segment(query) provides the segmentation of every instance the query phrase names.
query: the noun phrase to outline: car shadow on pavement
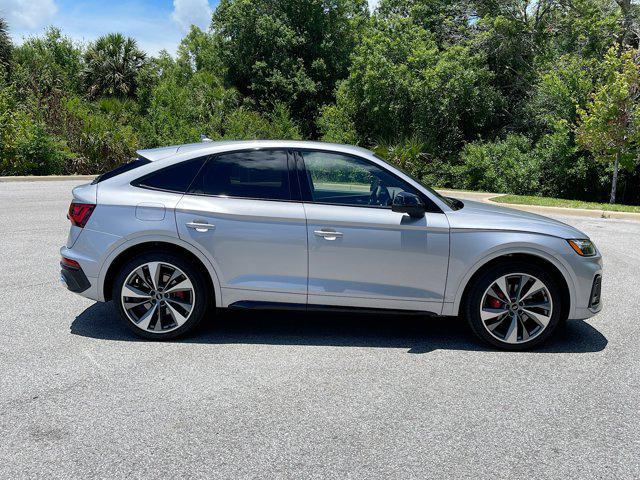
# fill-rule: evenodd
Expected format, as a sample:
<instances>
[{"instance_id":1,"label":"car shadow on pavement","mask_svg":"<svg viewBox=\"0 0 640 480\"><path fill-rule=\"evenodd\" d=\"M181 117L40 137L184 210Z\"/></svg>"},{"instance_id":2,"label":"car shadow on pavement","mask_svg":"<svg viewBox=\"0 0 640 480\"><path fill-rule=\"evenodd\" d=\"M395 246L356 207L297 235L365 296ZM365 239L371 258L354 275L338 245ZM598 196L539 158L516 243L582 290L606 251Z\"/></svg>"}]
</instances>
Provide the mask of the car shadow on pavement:
<instances>
[{"instance_id":1,"label":"car shadow on pavement","mask_svg":"<svg viewBox=\"0 0 640 480\"><path fill-rule=\"evenodd\" d=\"M455 317L430 317L421 315L345 313L326 313L291 311L252 311L222 311L212 318L208 319L194 332L172 342L215 344L249 344L329 346L384 348L406 348L410 354L426 353L439 349L485 351L492 351L473 336L463 319ZM94 303L80 314L71 324L71 334L105 340L146 342L136 336L121 322L113 305L109 303ZM568 321L551 340L535 351L545 353L575 353L598 352L607 347L607 339L596 329L585 321Z\"/></svg>"}]
</instances>

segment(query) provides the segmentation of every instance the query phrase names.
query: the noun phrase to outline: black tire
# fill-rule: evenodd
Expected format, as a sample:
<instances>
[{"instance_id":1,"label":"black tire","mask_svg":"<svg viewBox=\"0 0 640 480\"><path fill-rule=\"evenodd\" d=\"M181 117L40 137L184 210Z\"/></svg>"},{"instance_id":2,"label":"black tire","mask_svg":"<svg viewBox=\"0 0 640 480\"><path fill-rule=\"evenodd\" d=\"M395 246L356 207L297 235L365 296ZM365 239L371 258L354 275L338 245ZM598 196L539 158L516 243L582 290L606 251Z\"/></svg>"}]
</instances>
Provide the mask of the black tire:
<instances>
[{"instance_id":1,"label":"black tire","mask_svg":"<svg viewBox=\"0 0 640 480\"><path fill-rule=\"evenodd\" d=\"M532 349L548 340L555 332L558 326L563 320L564 303L568 300L564 298L555 278L544 269L534 264L520 261L497 264L481 274L470 287L462 311L475 335L482 340L494 347L505 350L519 351ZM522 273L534 276L546 285L553 303L553 308L550 321L544 329L530 340L519 343L511 343L498 339L488 331L480 315L480 309L484 294L491 285L503 275Z\"/></svg>"},{"instance_id":2,"label":"black tire","mask_svg":"<svg viewBox=\"0 0 640 480\"><path fill-rule=\"evenodd\" d=\"M181 336L195 328L203 319L207 312L210 301L210 295L206 288L207 284L200 270L190 262L175 254L159 251L150 251L136 256L125 263L117 274L113 285L112 298L121 319L134 334L143 338L153 340L167 340ZM144 330L140 328L128 317L121 300L121 293L125 282L131 273L148 262L163 262L177 267L188 277L193 287L193 306L186 322L177 328L165 332Z\"/></svg>"}]
</instances>

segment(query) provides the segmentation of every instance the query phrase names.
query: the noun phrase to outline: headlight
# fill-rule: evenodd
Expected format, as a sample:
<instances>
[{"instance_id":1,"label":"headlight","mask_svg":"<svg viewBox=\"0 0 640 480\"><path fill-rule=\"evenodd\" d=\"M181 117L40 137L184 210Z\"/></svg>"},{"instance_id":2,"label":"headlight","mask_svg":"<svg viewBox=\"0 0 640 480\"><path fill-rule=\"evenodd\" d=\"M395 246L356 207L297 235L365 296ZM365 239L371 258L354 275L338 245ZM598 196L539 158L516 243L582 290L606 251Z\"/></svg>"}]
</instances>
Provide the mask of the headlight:
<instances>
[{"instance_id":1,"label":"headlight","mask_svg":"<svg viewBox=\"0 0 640 480\"><path fill-rule=\"evenodd\" d=\"M596 249L594 244L590 240L586 239L572 239L567 241L575 252L581 256L586 257L596 256Z\"/></svg>"}]
</instances>

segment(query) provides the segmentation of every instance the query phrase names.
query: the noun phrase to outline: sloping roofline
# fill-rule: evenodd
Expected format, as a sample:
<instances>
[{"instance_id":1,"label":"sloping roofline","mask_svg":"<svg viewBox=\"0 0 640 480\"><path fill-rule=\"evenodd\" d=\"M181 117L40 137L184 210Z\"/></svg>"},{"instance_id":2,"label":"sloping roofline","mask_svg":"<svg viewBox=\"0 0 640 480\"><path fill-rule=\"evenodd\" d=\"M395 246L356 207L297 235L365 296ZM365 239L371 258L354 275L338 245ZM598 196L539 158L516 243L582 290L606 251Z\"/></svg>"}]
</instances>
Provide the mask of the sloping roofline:
<instances>
[{"instance_id":1,"label":"sloping roofline","mask_svg":"<svg viewBox=\"0 0 640 480\"><path fill-rule=\"evenodd\" d=\"M341 152L371 156L372 152L361 147L349 145L312 141L280 140L243 140L241 141L211 141L149 149L137 150L138 155L151 161L161 160L177 154L190 153L207 154L211 154L226 150L230 148L277 148L300 149L324 149Z\"/></svg>"},{"instance_id":2,"label":"sloping roofline","mask_svg":"<svg viewBox=\"0 0 640 480\"><path fill-rule=\"evenodd\" d=\"M415 187L430 199L441 211L450 210L450 206L442 199L438 193L423 185L415 179L376 156L373 152L361 147L350 145L313 141L281 140L243 140L241 141L210 141L142 150L137 151L138 155L153 162L158 161L162 164L168 165L200 156L206 156L233 150L266 148L324 150L332 152L342 153L365 158L389 170Z\"/></svg>"}]
</instances>

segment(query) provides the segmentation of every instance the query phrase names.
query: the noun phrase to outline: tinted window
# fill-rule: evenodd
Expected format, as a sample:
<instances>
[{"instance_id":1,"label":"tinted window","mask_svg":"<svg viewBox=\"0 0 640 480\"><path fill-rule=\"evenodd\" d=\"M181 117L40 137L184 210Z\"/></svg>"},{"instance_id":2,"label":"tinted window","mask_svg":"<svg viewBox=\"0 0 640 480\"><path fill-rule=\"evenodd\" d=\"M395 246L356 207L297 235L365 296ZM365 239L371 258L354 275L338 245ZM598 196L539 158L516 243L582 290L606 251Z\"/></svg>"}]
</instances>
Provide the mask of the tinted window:
<instances>
[{"instance_id":1,"label":"tinted window","mask_svg":"<svg viewBox=\"0 0 640 480\"><path fill-rule=\"evenodd\" d=\"M302 152L309 182L312 200L321 203L328 203L344 205L389 207L397 193L404 191L418 194L408 184L374 164L358 158L340 154L316 151Z\"/></svg>"},{"instance_id":2,"label":"tinted window","mask_svg":"<svg viewBox=\"0 0 640 480\"><path fill-rule=\"evenodd\" d=\"M132 170L146 164L150 163L149 160L142 157L134 159L127 163L119 166L114 169L99 176L93 180L92 184L96 184L113 177Z\"/></svg>"},{"instance_id":3,"label":"tinted window","mask_svg":"<svg viewBox=\"0 0 640 480\"><path fill-rule=\"evenodd\" d=\"M194 178L202 166L207 157L185 161L160 170L145 176L132 183L135 185L148 188L182 193L186 192Z\"/></svg>"},{"instance_id":4,"label":"tinted window","mask_svg":"<svg viewBox=\"0 0 640 480\"><path fill-rule=\"evenodd\" d=\"M222 154L213 158L206 164L201 173L191 187L190 193L198 194L260 199L287 200L291 199L289 185L286 151L270 150L260 150Z\"/></svg>"}]
</instances>

